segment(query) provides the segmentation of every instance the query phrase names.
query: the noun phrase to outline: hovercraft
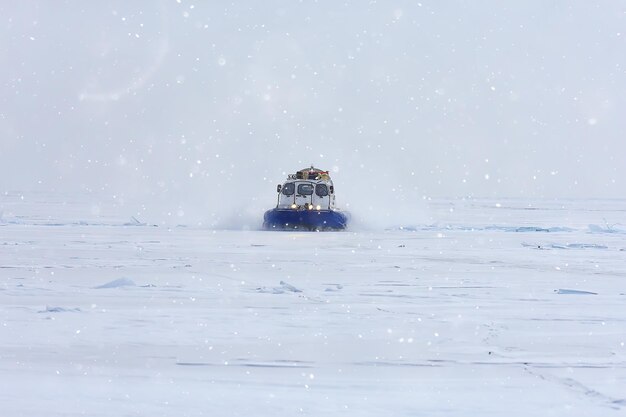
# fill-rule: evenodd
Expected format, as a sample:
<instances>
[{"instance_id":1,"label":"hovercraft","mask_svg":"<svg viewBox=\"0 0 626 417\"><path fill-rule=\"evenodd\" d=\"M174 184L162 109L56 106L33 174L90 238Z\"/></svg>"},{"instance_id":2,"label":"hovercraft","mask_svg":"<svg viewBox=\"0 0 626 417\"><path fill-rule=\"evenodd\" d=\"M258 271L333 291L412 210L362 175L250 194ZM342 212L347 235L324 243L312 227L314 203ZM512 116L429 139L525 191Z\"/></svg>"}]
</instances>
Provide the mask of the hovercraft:
<instances>
[{"instance_id":1,"label":"hovercraft","mask_svg":"<svg viewBox=\"0 0 626 417\"><path fill-rule=\"evenodd\" d=\"M298 170L295 174L289 174L285 183L277 186L278 199L276 208L266 211L264 215L263 228L268 230L285 229L316 230L341 230L346 228L349 220L349 214L338 210L335 206L335 192L333 184L328 172L312 167Z\"/></svg>"}]
</instances>

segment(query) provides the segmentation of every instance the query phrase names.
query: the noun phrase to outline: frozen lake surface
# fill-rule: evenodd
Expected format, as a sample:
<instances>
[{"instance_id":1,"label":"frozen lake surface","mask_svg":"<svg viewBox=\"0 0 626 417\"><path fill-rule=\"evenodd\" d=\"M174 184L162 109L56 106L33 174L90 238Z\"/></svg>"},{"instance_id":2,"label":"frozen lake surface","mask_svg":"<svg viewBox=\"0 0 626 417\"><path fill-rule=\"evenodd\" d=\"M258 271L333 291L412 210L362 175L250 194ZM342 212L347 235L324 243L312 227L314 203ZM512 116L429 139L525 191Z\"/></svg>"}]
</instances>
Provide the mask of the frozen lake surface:
<instances>
[{"instance_id":1,"label":"frozen lake surface","mask_svg":"<svg viewBox=\"0 0 626 417\"><path fill-rule=\"evenodd\" d=\"M519 200L439 200L428 203L430 222L385 230L323 233L210 230L196 226L159 227L76 196L9 193L0 198L0 415L5 416L327 416L609 416L626 414L626 200L523 201Z\"/></svg>"}]
</instances>

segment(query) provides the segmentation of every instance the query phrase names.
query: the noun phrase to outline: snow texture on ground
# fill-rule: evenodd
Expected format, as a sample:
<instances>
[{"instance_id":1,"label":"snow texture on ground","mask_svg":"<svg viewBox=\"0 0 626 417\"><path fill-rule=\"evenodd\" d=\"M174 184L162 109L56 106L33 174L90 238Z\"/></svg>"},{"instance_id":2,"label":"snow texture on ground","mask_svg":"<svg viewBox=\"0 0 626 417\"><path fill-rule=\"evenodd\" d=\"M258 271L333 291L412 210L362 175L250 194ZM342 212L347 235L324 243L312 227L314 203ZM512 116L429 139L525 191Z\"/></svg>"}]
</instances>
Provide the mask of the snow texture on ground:
<instances>
[{"instance_id":1,"label":"snow texture on ground","mask_svg":"<svg viewBox=\"0 0 626 417\"><path fill-rule=\"evenodd\" d=\"M209 230L201 227L158 227L129 216L107 216L107 208L92 209L87 199L66 196L26 195L15 193L2 196L0 232L0 416L292 416L296 415L395 416L614 416L626 414L626 201L437 200L430 203L431 224L401 225L382 231L355 231L324 233Z\"/></svg>"}]
</instances>

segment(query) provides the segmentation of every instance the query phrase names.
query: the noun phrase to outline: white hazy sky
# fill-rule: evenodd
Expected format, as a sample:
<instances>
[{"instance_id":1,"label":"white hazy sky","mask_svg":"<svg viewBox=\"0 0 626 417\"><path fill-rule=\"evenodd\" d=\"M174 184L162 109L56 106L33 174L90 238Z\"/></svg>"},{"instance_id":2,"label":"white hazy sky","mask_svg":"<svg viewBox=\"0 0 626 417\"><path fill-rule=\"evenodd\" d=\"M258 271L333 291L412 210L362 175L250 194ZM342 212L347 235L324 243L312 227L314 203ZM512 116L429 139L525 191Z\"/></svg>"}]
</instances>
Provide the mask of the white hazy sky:
<instances>
[{"instance_id":1,"label":"white hazy sky","mask_svg":"<svg viewBox=\"0 0 626 417\"><path fill-rule=\"evenodd\" d=\"M524 197L529 198L589 197L625 197L626 3L618 1L421 1L160 1L15 1L0 2L0 190L87 192L116 199L149 217L179 216L189 221L219 222L246 210L254 215L275 203L275 186L287 173L311 164L333 171L340 205L380 208L388 217L410 212L424 196Z\"/></svg>"}]
</instances>

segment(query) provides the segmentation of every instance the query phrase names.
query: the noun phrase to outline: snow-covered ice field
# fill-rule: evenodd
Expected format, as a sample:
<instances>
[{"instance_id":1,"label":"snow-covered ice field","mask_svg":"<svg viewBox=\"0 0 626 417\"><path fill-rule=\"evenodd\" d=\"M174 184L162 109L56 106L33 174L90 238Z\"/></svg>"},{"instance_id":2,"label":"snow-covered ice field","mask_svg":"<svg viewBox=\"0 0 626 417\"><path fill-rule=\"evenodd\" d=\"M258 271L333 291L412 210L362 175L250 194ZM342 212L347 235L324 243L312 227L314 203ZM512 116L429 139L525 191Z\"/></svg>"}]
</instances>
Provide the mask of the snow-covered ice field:
<instances>
[{"instance_id":1,"label":"snow-covered ice field","mask_svg":"<svg viewBox=\"0 0 626 417\"><path fill-rule=\"evenodd\" d=\"M85 196L8 193L0 201L0 416L327 416L614 416L626 414L626 200L439 200L430 202L426 211L432 221L397 229L323 233L214 230L194 226L158 227L94 204Z\"/></svg>"}]
</instances>

